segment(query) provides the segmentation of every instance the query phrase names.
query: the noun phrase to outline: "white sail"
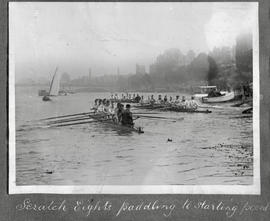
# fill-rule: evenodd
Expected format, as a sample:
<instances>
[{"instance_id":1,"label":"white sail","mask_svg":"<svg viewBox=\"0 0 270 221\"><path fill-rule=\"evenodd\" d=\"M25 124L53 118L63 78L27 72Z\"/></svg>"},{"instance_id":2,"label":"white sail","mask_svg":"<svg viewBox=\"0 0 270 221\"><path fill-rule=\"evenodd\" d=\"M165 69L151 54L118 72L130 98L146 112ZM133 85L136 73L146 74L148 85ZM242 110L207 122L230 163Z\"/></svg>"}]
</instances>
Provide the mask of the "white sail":
<instances>
[{"instance_id":1,"label":"white sail","mask_svg":"<svg viewBox=\"0 0 270 221\"><path fill-rule=\"evenodd\" d=\"M60 87L60 76L57 72L57 67L51 83L49 93L50 96L58 96Z\"/></svg>"}]
</instances>

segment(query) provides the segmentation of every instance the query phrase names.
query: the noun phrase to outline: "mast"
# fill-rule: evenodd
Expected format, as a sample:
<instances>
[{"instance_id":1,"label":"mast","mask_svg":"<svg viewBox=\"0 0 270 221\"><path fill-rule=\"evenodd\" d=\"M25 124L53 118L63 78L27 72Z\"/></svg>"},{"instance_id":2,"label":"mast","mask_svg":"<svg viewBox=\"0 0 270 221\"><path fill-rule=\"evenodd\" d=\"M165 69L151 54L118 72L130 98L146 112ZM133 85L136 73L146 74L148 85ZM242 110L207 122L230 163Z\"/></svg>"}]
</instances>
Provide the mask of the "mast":
<instances>
[{"instance_id":1,"label":"mast","mask_svg":"<svg viewBox=\"0 0 270 221\"><path fill-rule=\"evenodd\" d=\"M58 67L56 67L54 75L50 85L49 95L51 95L51 92L53 84L55 79L56 73L58 69Z\"/></svg>"}]
</instances>

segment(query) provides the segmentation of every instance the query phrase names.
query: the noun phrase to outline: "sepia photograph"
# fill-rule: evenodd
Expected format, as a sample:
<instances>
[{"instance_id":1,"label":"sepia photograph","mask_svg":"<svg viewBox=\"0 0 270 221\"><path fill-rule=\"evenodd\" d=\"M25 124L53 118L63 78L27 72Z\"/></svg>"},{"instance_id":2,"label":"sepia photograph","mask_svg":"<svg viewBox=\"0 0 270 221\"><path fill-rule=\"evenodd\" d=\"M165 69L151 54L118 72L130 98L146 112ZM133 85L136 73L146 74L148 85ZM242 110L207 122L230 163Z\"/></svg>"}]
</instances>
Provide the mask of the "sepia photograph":
<instances>
[{"instance_id":1,"label":"sepia photograph","mask_svg":"<svg viewBox=\"0 0 270 221\"><path fill-rule=\"evenodd\" d=\"M9 146L9 194L32 193L86 194L90 193L145 194L150 193L173 194L260 194L259 68L258 2L203 2L199 3L189 2L9 2L9 72L8 76Z\"/></svg>"}]
</instances>

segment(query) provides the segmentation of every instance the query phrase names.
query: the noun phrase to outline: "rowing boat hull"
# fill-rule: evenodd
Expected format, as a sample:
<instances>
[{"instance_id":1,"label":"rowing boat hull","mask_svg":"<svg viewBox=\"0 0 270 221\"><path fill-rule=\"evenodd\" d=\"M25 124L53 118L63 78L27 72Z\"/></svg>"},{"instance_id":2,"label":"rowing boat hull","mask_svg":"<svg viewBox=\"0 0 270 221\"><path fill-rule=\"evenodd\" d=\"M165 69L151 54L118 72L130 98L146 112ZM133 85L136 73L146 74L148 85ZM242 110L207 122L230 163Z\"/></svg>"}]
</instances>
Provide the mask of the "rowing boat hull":
<instances>
[{"instance_id":1,"label":"rowing boat hull","mask_svg":"<svg viewBox=\"0 0 270 221\"><path fill-rule=\"evenodd\" d=\"M212 111L208 110L199 110L189 109L177 107L167 107L163 105L146 105L142 106L136 106L136 108L143 109L154 110L167 111L178 112L195 113L212 113Z\"/></svg>"},{"instance_id":2,"label":"rowing boat hull","mask_svg":"<svg viewBox=\"0 0 270 221\"><path fill-rule=\"evenodd\" d=\"M163 108L166 106L162 105L139 105L134 107L137 107L135 108L142 109L152 109L150 110Z\"/></svg>"},{"instance_id":3,"label":"rowing boat hull","mask_svg":"<svg viewBox=\"0 0 270 221\"><path fill-rule=\"evenodd\" d=\"M131 99L111 99L109 100L115 103L140 103L138 101Z\"/></svg>"},{"instance_id":4,"label":"rowing boat hull","mask_svg":"<svg viewBox=\"0 0 270 221\"><path fill-rule=\"evenodd\" d=\"M131 127L119 124L113 121L114 120L106 119L102 118L100 115L98 116L89 115L89 117L100 122L111 126L112 127L125 130L128 131L136 132L140 134L144 132L141 127Z\"/></svg>"},{"instance_id":5,"label":"rowing boat hull","mask_svg":"<svg viewBox=\"0 0 270 221\"><path fill-rule=\"evenodd\" d=\"M208 110L200 110L188 109L173 107L168 107L170 108L166 108L161 111L169 111L178 112L193 113L212 113L212 111Z\"/></svg>"}]
</instances>

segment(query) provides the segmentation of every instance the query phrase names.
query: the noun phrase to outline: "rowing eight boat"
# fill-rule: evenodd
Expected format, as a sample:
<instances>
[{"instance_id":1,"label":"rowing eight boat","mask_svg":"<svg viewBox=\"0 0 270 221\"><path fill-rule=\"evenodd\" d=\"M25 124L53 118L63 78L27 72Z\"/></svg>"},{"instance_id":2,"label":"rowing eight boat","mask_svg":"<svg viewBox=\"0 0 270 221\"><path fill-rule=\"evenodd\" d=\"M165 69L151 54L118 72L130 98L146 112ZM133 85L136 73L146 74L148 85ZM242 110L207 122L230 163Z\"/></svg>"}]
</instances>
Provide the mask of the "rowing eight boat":
<instances>
[{"instance_id":1,"label":"rowing eight boat","mask_svg":"<svg viewBox=\"0 0 270 221\"><path fill-rule=\"evenodd\" d=\"M143 130L142 127L137 127L133 126L133 127L125 125L120 124L114 121L112 120L114 119L106 119L106 116L108 115L95 114L97 115L89 115L90 118L102 123L109 125L112 127L119 129L123 129L123 130L135 132L139 133L140 134L145 132Z\"/></svg>"},{"instance_id":2,"label":"rowing eight boat","mask_svg":"<svg viewBox=\"0 0 270 221\"><path fill-rule=\"evenodd\" d=\"M179 112L196 113L212 113L212 111L208 110L201 110L188 108L184 108L175 106L167 106L159 104L150 104L146 105L142 105L134 106L135 108L142 109L153 110L168 111Z\"/></svg>"},{"instance_id":3,"label":"rowing eight boat","mask_svg":"<svg viewBox=\"0 0 270 221\"><path fill-rule=\"evenodd\" d=\"M207 109L205 110L192 109L186 108L175 107L171 106L173 107L168 107L160 109L162 111L168 111L179 112L194 113L211 113L213 112Z\"/></svg>"}]
</instances>

